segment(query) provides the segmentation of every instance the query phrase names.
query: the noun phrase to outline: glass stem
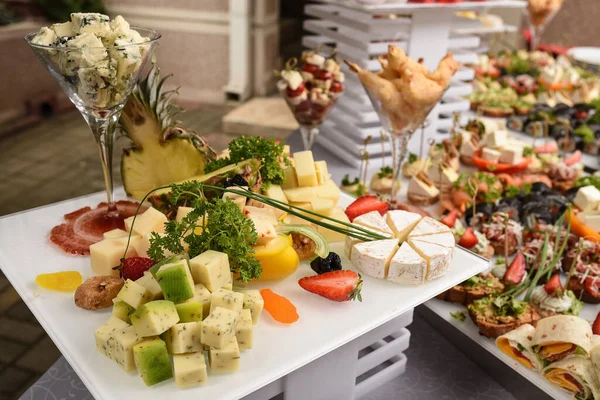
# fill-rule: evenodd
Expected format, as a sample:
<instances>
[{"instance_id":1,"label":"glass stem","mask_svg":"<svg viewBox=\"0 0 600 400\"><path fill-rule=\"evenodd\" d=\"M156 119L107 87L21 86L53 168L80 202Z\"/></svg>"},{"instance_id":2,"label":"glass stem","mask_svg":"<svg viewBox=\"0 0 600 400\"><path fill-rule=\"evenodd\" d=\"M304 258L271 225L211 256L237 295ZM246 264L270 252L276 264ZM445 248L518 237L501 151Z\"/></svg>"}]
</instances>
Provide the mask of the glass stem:
<instances>
[{"instance_id":1,"label":"glass stem","mask_svg":"<svg viewBox=\"0 0 600 400\"><path fill-rule=\"evenodd\" d=\"M407 134L398 136L391 134L391 138L393 149L393 153L395 157L394 164L395 166L393 174L393 178L391 196L391 203L395 204L397 200L397 196L400 190L400 186L399 177L401 176L402 164L403 164L407 149L408 141L411 135Z\"/></svg>"},{"instance_id":2,"label":"glass stem","mask_svg":"<svg viewBox=\"0 0 600 400\"><path fill-rule=\"evenodd\" d=\"M92 132L97 144L99 152L107 196L108 208L108 213L117 212L117 208L114 199L114 192L112 168L112 159L116 125L120 114L120 110L102 118L87 114L83 114Z\"/></svg>"},{"instance_id":3,"label":"glass stem","mask_svg":"<svg viewBox=\"0 0 600 400\"><path fill-rule=\"evenodd\" d=\"M320 130L316 127L304 126L300 125L300 131L303 143L304 149L305 150L311 150L315 138L318 134Z\"/></svg>"}]
</instances>

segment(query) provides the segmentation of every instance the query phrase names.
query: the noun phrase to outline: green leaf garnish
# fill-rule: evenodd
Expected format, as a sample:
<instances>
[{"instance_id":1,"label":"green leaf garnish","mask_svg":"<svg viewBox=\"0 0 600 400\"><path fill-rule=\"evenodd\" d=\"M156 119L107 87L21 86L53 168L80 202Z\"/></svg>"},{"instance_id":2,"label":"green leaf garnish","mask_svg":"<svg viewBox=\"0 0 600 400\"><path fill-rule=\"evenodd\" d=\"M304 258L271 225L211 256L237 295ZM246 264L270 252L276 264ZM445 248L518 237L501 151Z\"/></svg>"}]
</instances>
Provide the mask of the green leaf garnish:
<instances>
[{"instance_id":1,"label":"green leaf garnish","mask_svg":"<svg viewBox=\"0 0 600 400\"><path fill-rule=\"evenodd\" d=\"M465 321L466 317L466 313L463 311L458 311L456 312L451 312L450 315L454 318L460 321Z\"/></svg>"}]
</instances>

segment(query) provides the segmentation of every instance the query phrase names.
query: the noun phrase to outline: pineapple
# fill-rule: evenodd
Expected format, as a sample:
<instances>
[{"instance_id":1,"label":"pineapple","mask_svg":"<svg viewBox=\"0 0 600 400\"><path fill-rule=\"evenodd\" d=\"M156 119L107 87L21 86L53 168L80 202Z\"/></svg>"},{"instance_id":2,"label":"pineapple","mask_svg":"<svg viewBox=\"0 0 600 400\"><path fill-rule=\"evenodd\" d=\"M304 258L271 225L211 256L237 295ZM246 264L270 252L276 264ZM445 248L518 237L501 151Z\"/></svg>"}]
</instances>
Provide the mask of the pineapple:
<instances>
[{"instance_id":1,"label":"pineapple","mask_svg":"<svg viewBox=\"0 0 600 400\"><path fill-rule=\"evenodd\" d=\"M121 129L131 141L131 146L123 151L121 166L122 179L127 194L137 199L141 199L149 192L158 187L203 174L205 165L216 157L214 150L208 145L205 139L194 132L181 127L174 117L184 110L169 101L176 90L162 92L162 87L168 76L161 79L159 69L153 59L153 65L146 78L139 81L128 100L123 110L119 121Z\"/></svg>"}]
</instances>

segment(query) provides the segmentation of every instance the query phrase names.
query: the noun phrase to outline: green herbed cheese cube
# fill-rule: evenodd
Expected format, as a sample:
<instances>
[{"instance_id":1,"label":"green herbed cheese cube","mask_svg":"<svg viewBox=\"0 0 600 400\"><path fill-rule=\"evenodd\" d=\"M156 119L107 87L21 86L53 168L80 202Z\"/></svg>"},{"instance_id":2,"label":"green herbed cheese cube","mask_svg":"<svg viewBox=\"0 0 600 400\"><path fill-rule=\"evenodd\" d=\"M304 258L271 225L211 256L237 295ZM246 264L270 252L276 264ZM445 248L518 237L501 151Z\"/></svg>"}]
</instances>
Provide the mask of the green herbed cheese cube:
<instances>
[{"instance_id":1,"label":"green herbed cheese cube","mask_svg":"<svg viewBox=\"0 0 600 400\"><path fill-rule=\"evenodd\" d=\"M165 381L173 377L172 367L165 342L158 338L154 338L137 344L133 347L133 351L135 364L145 384L149 386Z\"/></svg>"},{"instance_id":2,"label":"green herbed cheese cube","mask_svg":"<svg viewBox=\"0 0 600 400\"><path fill-rule=\"evenodd\" d=\"M180 321L174 303L164 300L156 300L143 305L134 312L130 317L132 324L136 329L137 335L144 337L160 335L161 334Z\"/></svg>"},{"instance_id":3,"label":"green herbed cheese cube","mask_svg":"<svg viewBox=\"0 0 600 400\"><path fill-rule=\"evenodd\" d=\"M211 371L216 373L225 372L232 372L238 370L239 368L240 353L237 341L235 337L229 339L221 349L211 348L209 351L209 362Z\"/></svg>"},{"instance_id":4,"label":"green herbed cheese cube","mask_svg":"<svg viewBox=\"0 0 600 400\"><path fill-rule=\"evenodd\" d=\"M196 301L192 301L195 299L191 299L183 303L175 305L181 322L183 323L187 322L191 322L202 321L203 317L203 304Z\"/></svg>"},{"instance_id":5,"label":"green herbed cheese cube","mask_svg":"<svg viewBox=\"0 0 600 400\"><path fill-rule=\"evenodd\" d=\"M221 307L216 307L207 318L202 321L201 339L202 343L207 345L213 348L220 349L226 345L230 339L235 337L235 330L238 319L238 313Z\"/></svg>"},{"instance_id":6,"label":"green herbed cheese cube","mask_svg":"<svg viewBox=\"0 0 600 400\"><path fill-rule=\"evenodd\" d=\"M95 340L97 349L102 353L106 355L108 351L108 340L112 337L113 333L122 329L126 328L130 326L129 324L114 316L111 316L109 320L103 325L96 329L95 334Z\"/></svg>"},{"instance_id":7,"label":"green herbed cheese cube","mask_svg":"<svg viewBox=\"0 0 600 400\"><path fill-rule=\"evenodd\" d=\"M196 284L201 283L211 292L224 287L231 287L232 283L231 273L227 254L211 250L209 250L191 259L189 263L194 281Z\"/></svg>"},{"instance_id":8,"label":"green herbed cheese cube","mask_svg":"<svg viewBox=\"0 0 600 400\"><path fill-rule=\"evenodd\" d=\"M129 324L131 323L130 319L130 315L136 310L128 304L121 300L114 298L113 303L112 315Z\"/></svg>"},{"instance_id":9,"label":"green herbed cheese cube","mask_svg":"<svg viewBox=\"0 0 600 400\"><path fill-rule=\"evenodd\" d=\"M241 312L243 305L244 295L240 293L234 292L230 290L224 289L218 289L212 293L211 298L211 304L210 308L211 312L217 307L222 307L228 309L237 313Z\"/></svg>"},{"instance_id":10,"label":"green herbed cheese cube","mask_svg":"<svg viewBox=\"0 0 600 400\"><path fill-rule=\"evenodd\" d=\"M236 326L236 338L240 349L243 350L251 349L253 345L253 324L251 312L247 309L243 309L240 314L238 322Z\"/></svg>"},{"instance_id":11,"label":"green herbed cheese cube","mask_svg":"<svg viewBox=\"0 0 600 400\"><path fill-rule=\"evenodd\" d=\"M259 291L257 290L241 290L238 292L244 294L243 309L249 309L252 315L252 320L254 325L258 323L261 313L264 307L264 301Z\"/></svg>"},{"instance_id":12,"label":"green herbed cheese cube","mask_svg":"<svg viewBox=\"0 0 600 400\"><path fill-rule=\"evenodd\" d=\"M201 322L178 323L165 332L162 336L167 345L167 348L170 354L178 354L198 352L203 351L203 346L201 342Z\"/></svg>"},{"instance_id":13,"label":"green herbed cheese cube","mask_svg":"<svg viewBox=\"0 0 600 400\"><path fill-rule=\"evenodd\" d=\"M186 260L181 260L174 263L162 266L156 273L156 278L162 290L164 298L177 304L194 297L194 282Z\"/></svg>"},{"instance_id":14,"label":"green herbed cheese cube","mask_svg":"<svg viewBox=\"0 0 600 400\"><path fill-rule=\"evenodd\" d=\"M154 276L149 271L145 271L143 276L135 281L135 282L144 287L149 291L153 300L163 299L163 293L160 285Z\"/></svg>"},{"instance_id":15,"label":"green herbed cheese cube","mask_svg":"<svg viewBox=\"0 0 600 400\"><path fill-rule=\"evenodd\" d=\"M207 373L207 369L204 352L199 352L195 353L174 355L173 360L174 374L176 385L181 388L194 386L206 383L208 379Z\"/></svg>"},{"instance_id":16,"label":"green herbed cheese cube","mask_svg":"<svg viewBox=\"0 0 600 400\"><path fill-rule=\"evenodd\" d=\"M133 352L133 347L144 340L144 338L140 337L133 326L129 326L121 330L114 332L108 342L108 351L104 354L113 360L126 371L132 371L136 369Z\"/></svg>"},{"instance_id":17,"label":"green herbed cheese cube","mask_svg":"<svg viewBox=\"0 0 600 400\"><path fill-rule=\"evenodd\" d=\"M152 300L151 294L146 288L135 282L129 279L128 278L124 285L117 295L117 298L123 301L128 304L135 309L148 302Z\"/></svg>"}]
</instances>

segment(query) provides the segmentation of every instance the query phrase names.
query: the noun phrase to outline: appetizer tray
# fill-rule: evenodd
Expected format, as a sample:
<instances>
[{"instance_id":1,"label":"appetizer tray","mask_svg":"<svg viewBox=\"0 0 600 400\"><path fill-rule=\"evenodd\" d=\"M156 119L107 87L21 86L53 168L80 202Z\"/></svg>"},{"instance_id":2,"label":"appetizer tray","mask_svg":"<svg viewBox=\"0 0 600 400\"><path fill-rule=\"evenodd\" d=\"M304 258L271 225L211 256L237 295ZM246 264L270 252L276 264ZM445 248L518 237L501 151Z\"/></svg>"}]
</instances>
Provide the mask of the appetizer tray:
<instances>
[{"instance_id":1,"label":"appetizer tray","mask_svg":"<svg viewBox=\"0 0 600 400\"><path fill-rule=\"evenodd\" d=\"M91 312L76 308L72 293L48 292L37 287L34 281L37 274L67 270L79 270L85 278L91 276L88 257L69 257L48 242L48 231L62 221L63 215L84 206L94 205L106 199L103 192L8 216L0 219L0 267L57 346L96 399L164 399L166 395L172 400L185 399L195 396L213 399L238 399L251 393L327 353L389 321L440 293L489 267L488 260L456 247L453 263L447 275L422 286L408 287L364 276L363 302L334 303L303 290L297 283L297 279L313 273L307 263L302 263L294 275L281 281L252 284L252 288L268 287L290 299L296 305L300 318L298 322L288 326L274 322L266 312L254 332L254 349L244 354L239 372L229 374L212 374L207 385L185 390L177 389L172 381L148 389L135 374L127 375L110 360L95 349L94 331L109 318L110 310ZM340 254L345 268L354 268L344 256L343 243L331 245L332 250ZM346 206L354 199L343 193L339 205ZM116 198L125 198L123 191L119 191Z\"/></svg>"},{"instance_id":2,"label":"appetizer tray","mask_svg":"<svg viewBox=\"0 0 600 400\"><path fill-rule=\"evenodd\" d=\"M494 340L481 336L477 327L468 316L463 322L451 316L450 313L461 311L466 313L466 308L463 306L436 299L431 299L424 304L426 307L476 343L484 349L496 357L554 399L560 399L569 400L574 397L550 383L541 375L536 371L530 370L505 354L497 347ZM600 310L600 305L593 305L585 303L583 308L579 316L584 319L593 321Z\"/></svg>"}]
</instances>

